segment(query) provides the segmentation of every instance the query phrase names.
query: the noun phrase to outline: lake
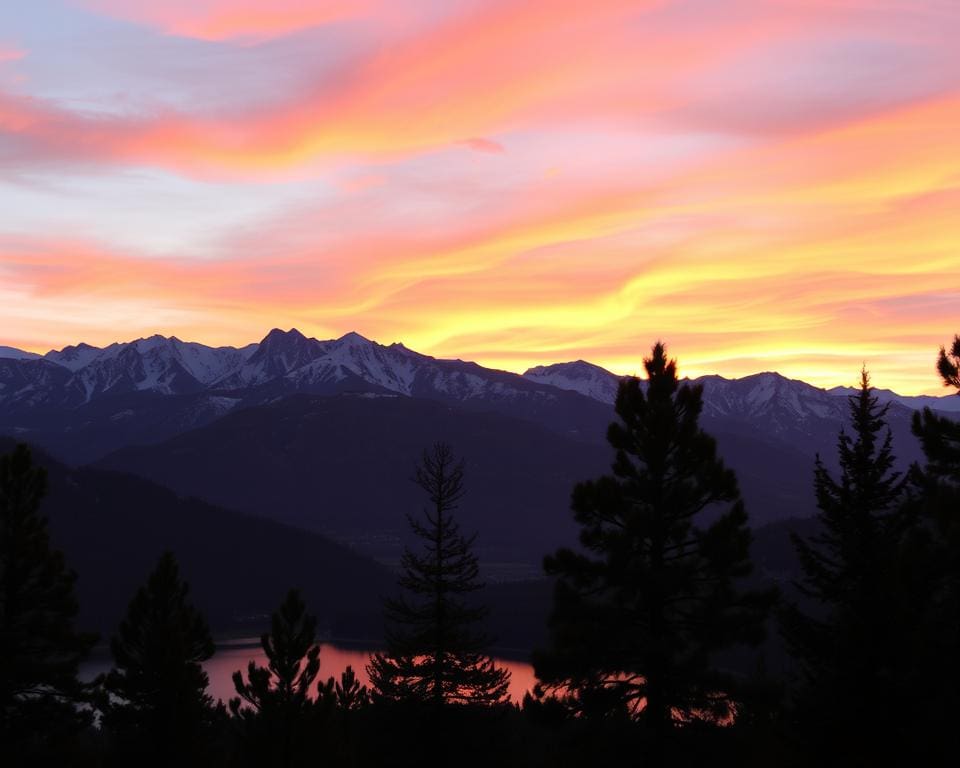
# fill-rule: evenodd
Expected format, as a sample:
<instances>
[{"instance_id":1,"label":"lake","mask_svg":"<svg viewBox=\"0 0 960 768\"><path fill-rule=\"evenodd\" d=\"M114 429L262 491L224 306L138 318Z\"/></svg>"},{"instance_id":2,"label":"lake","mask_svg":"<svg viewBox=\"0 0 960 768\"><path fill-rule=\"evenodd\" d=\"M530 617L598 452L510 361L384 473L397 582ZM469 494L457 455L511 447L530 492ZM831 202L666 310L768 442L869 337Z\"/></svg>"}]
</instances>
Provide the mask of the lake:
<instances>
[{"instance_id":1,"label":"lake","mask_svg":"<svg viewBox=\"0 0 960 768\"><path fill-rule=\"evenodd\" d=\"M215 700L221 700L225 703L236 695L232 680L233 672L243 669L245 679L247 666L251 659L264 666L267 660L260 646L258 637L247 637L218 640L216 654L203 665L209 677L210 683L208 690ZM344 647L328 643L322 643L320 655L320 673L317 678L324 681L331 676L339 681L340 674L348 665L352 666L361 684L369 683L365 668L373 650ZM525 693L531 690L535 682L532 666L526 662L495 657L496 663L511 671L510 694L513 701L520 703ZM107 648L101 648L93 657L82 665L80 673L83 679L91 679L98 674L109 671L113 663Z\"/></svg>"}]
</instances>

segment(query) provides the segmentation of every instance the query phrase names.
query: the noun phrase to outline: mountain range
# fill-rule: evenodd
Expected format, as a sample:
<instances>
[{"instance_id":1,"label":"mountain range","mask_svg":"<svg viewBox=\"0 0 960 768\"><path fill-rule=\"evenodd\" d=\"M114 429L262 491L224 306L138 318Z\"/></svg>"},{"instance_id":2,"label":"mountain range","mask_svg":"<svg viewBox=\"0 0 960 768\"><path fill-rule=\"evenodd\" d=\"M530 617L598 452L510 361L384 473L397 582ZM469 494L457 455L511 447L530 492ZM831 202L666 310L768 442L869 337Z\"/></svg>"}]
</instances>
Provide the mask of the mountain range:
<instances>
[{"instance_id":1,"label":"mountain range","mask_svg":"<svg viewBox=\"0 0 960 768\"><path fill-rule=\"evenodd\" d=\"M241 347L212 347L159 335L100 348L81 343L41 355L0 346L0 430L22 434L43 433L40 442L55 443L54 432L86 432L87 446L62 445L60 453L72 461L85 462L136 440L130 432L140 432L142 442L152 442L212 421L237 408L265 403L293 393L332 395L344 392L397 395L443 401L462 407L497 412L540 422L561 433L596 439L590 431L598 414L608 419L610 410L598 406L613 404L620 376L583 360L531 368L521 375L485 368L471 362L438 359L409 350L401 344L381 345L353 332L326 342L306 337L298 331L273 329L260 342ZM825 390L769 372L736 379L708 376L693 380L705 386L704 418L760 422L775 433L795 431L798 425L818 420L842 421L849 388ZM944 411L960 411L960 397L901 396L888 390L876 390L881 401L911 409L929 407ZM99 421L113 422L105 430Z\"/></svg>"},{"instance_id":2,"label":"mountain range","mask_svg":"<svg viewBox=\"0 0 960 768\"><path fill-rule=\"evenodd\" d=\"M520 374L489 369L467 361L437 359L396 344L382 345L354 333L323 341L275 328L261 342L240 348L211 347L160 336L97 348L82 343L40 356L0 347L0 433L40 446L69 465L89 464L144 476L179 493L321 533L389 562L397 554L407 526L404 516L420 503L409 479L420 451L436 439L448 440L467 461L470 492L462 511L467 528L479 531L488 563L539 569L539 557L552 546L572 541L575 533L567 505L572 484L605 471L613 457L604 439L620 377L584 360L537 367ZM825 390L768 372L736 379L708 376L693 380L704 392L703 426L716 437L722 458L736 471L753 521L760 525L814 512L811 477L816 454L833 466L838 432L846 422L850 389ZM912 413L921 405L956 412L960 398L912 398L881 390L901 467L922 458L910 428Z\"/></svg>"},{"instance_id":3,"label":"mountain range","mask_svg":"<svg viewBox=\"0 0 960 768\"><path fill-rule=\"evenodd\" d=\"M295 329L286 332L274 329L259 343L240 348L225 347L213 348L159 336L98 348L82 344L50 352L39 358L0 355L0 431L39 443L71 463L86 463L128 444L155 442L208 423L234 410L270 402L294 392L327 395L342 393L391 394L436 400L468 409L490 411L539 421L562 433L589 435L597 421L610 418L607 404L508 372L492 370L461 360L441 360L411 351L400 344L380 345L352 332L329 342L306 337Z\"/></svg>"},{"instance_id":4,"label":"mountain range","mask_svg":"<svg viewBox=\"0 0 960 768\"><path fill-rule=\"evenodd\" d=\"M240 347L213 347L158 335L100 348L83 343L40 354L0 345L3 377L0 381L0 406L84 405L104 397L133 392L149 392L170 395L225 391L251 391L267 385L273 391L311 391L325 394L358 385L362 389L375 386L401 395L435 397L442 394L462 402L498 394L505 397L530 396L543 390L525 385L520 381L578 393L600 402L613 403L620 376L583 360L530 368L521 376L458 360L438 359L412 351L399 342L383 346L352 331L337 339L322 341L305 336L297 330L272 329L260 342ZM883 388L874 391L882 402L895 402L911 408L929 407L940 411L960 411L960 397L904 396ZM754 399L765 400L770 382L784 377L768 372L733 380L709 375L693 381L713 384L712 389L739 381L760 383ZM855 393L854 387L840 387L824 390L807 385L811 391L835 397Z\"/></svg>"},{"instance_id":5,"label":"mountain range","mask_svg":"<svg viewBox=\"0 0 960 768\"><path fill-rule=\"evenodd\" d=\"M621 377L583 360L531 368L522 375L420 354L399 344L381 345L354 333L326 342L276 328L256 345L214 348L160 336L97 348L83 343L42 355L0 346L0 453L20 442L32 443L50 476L50 493L43 506L53 538L77 573L83 624L109 631L162 549L174 549L197 600L217 628L240 632L260 622L289 586L300 586L329 634L379 642L381 597L389 592L403 543L411 543L407 515L417 515L424 501L411 476L423 449L438 440L448 441L465 461L467 494L456 514L465 532L477 532L476 547L488 586L483 598L491 607L489 628L505 647L531 647L541 642L551 586L542 579L542 555L577 540L568 500L574 483L607 472L614 455L604 439ZM797 570L789 533L814 534L813 462L817 454L834 469L838 433L848 422L848 387L826 390L767 371L735 380L711 375L692 380L703 388L702 426L717 439L719 453L737 475L754 530L755 577L788 587ZM877 398L889 404L887 415L900 468L923 458L909 422L920 406L957 414L960 398L907 397L876 389Z\"/></svg>"}]
</instances>

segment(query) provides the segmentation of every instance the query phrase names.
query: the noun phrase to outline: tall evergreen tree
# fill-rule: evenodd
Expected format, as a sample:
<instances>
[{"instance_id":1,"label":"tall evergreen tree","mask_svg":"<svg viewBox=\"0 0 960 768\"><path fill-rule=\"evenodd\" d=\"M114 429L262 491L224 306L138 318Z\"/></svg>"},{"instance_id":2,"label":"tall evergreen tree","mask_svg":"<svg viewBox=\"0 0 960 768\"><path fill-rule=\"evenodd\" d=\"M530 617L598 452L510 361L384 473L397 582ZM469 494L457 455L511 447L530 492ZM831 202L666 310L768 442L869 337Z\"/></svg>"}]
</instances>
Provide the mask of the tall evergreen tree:
<instances>
[{"instance_id":1,"label":"tall evergreen tree","mask_svg":"<svg viewBox=\"0 0 960 768\"><path fill-rule=\"evenodd\" d=\"M941 485L960 487L960 425L957 421L932 412L928 407L921 412L914 414L912 427L915 435L920 439L927 461L924 472L928 480L933 481ZM960 336L956 336L949 352L941 346L937 362L937 368L944 385L955 388L960 397ZM960 527L960 513L953 513L943 523Z\"/></svg>"},{"instance_id":2,"label":"tall evergreen tree","mask_svg":"<svg viewBox=\"0 0 960 768\"><path fill-rule=\"evenodd\" d=\"M663 760L663 746L678 721L719 718L732 713L736 697L734 681L720 674L711 654L736 642L757 643L762 637L764 618L776 595L769 591L738 591L736 581L750 573L748 520L734 473L717 457L715 441L697 425L702 407L702 386L678 383L675 361L668 360L664 345L658 342L644 364L649 378L646 393L636 377L622 380L614 406L620 421L610 424L607 437L616 452L612 474L576 485L571 498L574 515L581 528L582 552L564 548L545 560L546 571L557 579L549 624L552 646L534 655L535 674L544 685L565 694L566 702L584 715L633 717L643 722L648 732L648 758L653 765Z\"/></svg>"},{"instance_id":3,"label":"tall evergreen tree","mask_svg":"<svg viewBox=\"0 0 960 768\"><path fill-rule=\"evenodd\" d=\"M67 569L62 554L51 547L45 519L38 513L46 488L46 471L33 465L29 448L19 444L11 454L0 456L0 743L4 744L7 759L18 753L22 759L40 762L57 746L66 743L89 718L74 705L90 700L88 689L77 681L78 665L96 640L95 636L79 633L73 628L78 608L74 592L76 576Z\"/></svg>"},{"instance_id":4,"label":"tall evergreen tree","mask_svg":"<svg viewBox=\"0 0 960 768\"><path fill-rule=\"evenodd\" d=\"M340 681L335 681L333 677L329 678L325 687L332 702L340 711L349 712L363 709L370 703L370 696L367 686L361 684L352 667L348 664L341 676Z\"/></svg>"},{"instance_id":5,"label":"tall evergreen tree","mask_svg":"<svg viewBox=\"0 0 960 768\"><path fill-rule=\"evenodd\" d=\"M310 691L320 670L320 647L316 642L315 619L306 613L306 607L297 590L291 590L277 612L272 615L271 630L261 636L261 646L268 660L267 666L260 666L254 661L249 662L246 682L240 670L234 673L233 682L239 697L230 701L230 710L240 721L247 760L251 765L267 764L282 767L311 764L315 759L314 731L318 722L319 708Z\"/></svg>"},{"instance_id":6,"label":"tall evergreen tree","mask_svg":"<svg viewBox=\"0 0 960 768\"><path fill-rule=\"evenodd\" d=\"M912 430L920 441L926 458L925 466L914 465L911 469L912 484L917 493L916 505L921 521L920 541L912 553L914 563L921 564L923 578L914 593L917 603L923 607L922 619L916 623L923 645L917 675L926 685L912 705L923 728L918 727L915 742L927 744L934 759L954 760L960 747L960 737L956 736L957 693L960 689L960 422L926 408L913 416ZM941 347L937 362L937 369L945 386L954 387L960 397L960 336L956 336L949 351Z\"/></svg>"},{"instance_id":7,"label":"tall evergreen tree","mask_svg":"<svg viewBox=\"0 0 960 768\"><path fill-rule=\"evenodd\" d=\"M914 521L904 504L905 478L895 468L891 433L886 425L887 406L880 406L864 369L859 392L850 398L851 434L842 428L838 440L839 478L835 480L818 455L815 464L815 486L820 532L808 540L793 536L803 576L796 586L811 606L805 610L792 603L782 614L782 631L798 664L801 677L797 711L806 745L814 750L850 750L843 755L854 764L870 752L870 734L880 730L890 735L902 719L892 716L891 697L907 695L901 661L910 643L902 634L906 608L897 566L901 544Z\"/></svg>"},{"instance_id":8,"label":"tall evergreen tree","mask_svg":"<svg viewBox=\"0 0 960 768\"><path fill-rule=\"evenodd\" d=\"M133 760L142 765L204 765L208 762L214 712L211 697L207 694L208 677L201 665L213 655L215 648L206 622L200 613L188 600L189 587L180 577L176 559L167 551L131 601L128 611L111 643L114 667L106 678L105 687L110 696L103 718L104 726L116 739L119 764L130 764Z\"/></svg>"},{"instance_id":9,"label":"tall evergreen tree","mask_svg":"<svg viewBox=\"0 0 960 768\"><path fill-rule=\"evenodd\" d=\"M424 453L413 479L426 494L430 505L424 509L422 521L407 515L410 526L425 544L422 554L405 549L401 562L403 571L399 584L405 594L385 602L388 625L385 653L374 654L367 669L376 700L428 703L438 706L449 704L501 704L508 701L509 672L498 665L484 652L490 641L476 626L487 610L472 603L468 597L482 587L478 574L478 562L472 548L476 536L463 537L453 514L464 495L464 463L456 460L450 446L440 443Z\"/></svg>"},{"instance_id":10,"label":"tall evergreen tree","mask_svg":"<svg viewBox=\"0 0 960 768\"><path fill-rule=\"evenodd\" d=\"M960 394L960 335L955 335L954 339L949 352L942 346L940 350L937 363L937 369L942 379L945 386L955 387Z\"/></svg>"}]
</instances>

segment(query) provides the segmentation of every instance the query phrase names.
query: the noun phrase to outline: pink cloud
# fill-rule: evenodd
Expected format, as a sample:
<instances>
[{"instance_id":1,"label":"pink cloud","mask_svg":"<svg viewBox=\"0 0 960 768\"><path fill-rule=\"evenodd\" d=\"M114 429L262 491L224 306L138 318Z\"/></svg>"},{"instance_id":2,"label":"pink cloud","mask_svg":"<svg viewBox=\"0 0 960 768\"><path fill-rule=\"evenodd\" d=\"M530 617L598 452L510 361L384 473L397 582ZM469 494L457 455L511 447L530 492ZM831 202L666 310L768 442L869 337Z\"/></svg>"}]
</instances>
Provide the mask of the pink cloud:
<instances>
[{"instance_id":1,"label":"pink cloud","mask_svg":"<svg viewBox=\"0 0 960 768\"><path fill-rule=\"evenodd\" d=\"M505 153L505 149L502 144L487 138L469 138L459 143L477 152L499 154Z\"/></svg>"},{"instance_id":2,"label":"pink cloud","mask_svg":"<svg viewBox=\"0 0 960 768\"><path fill-rule=\"evenodd\" d=\"M48 155L60 163L73 156L79 161L138 163L168 167L188 174L229 173L255 174L292 168L312 159L328 157L394 157L452 143L464 136L481 136L506 124L527 121L550 105L579 109L597 99L611 110L637 88L635 74L640 47L619 26L618 21L642 15L645 3L609 0L587 11L580 3L537 1L518 6L494 4L463 17L454 18L350 64L337 79L326 79L296 100L268 107L257 105L227 114L203 114L168 110L137 116L93 117L36 99L10 95L0 97L8 128L13 113L22 145L16 159L25 164ZM598 96L592 83L603 77L612 83ZM653 42L664 56L669 48L665 41ZM655 108L656 100L650 93L648 107Z\"/></svg>"},{"instance_id":3,"label":"pink cloud","mask_svg":"<svg viewBox=\"0 0 960 768\"><path fill-rule=\"evenodd\" d=\"M745 373L767 366L828 385L867 362L886 376L881 385L924 388L917 364L932 378L929 352L945 339L950 286L960 284L956 180L960 178L960 82L948 5L802 0L707 3L547 0L457 4L454 10L386 34L376 13L355 22L366 26L316 72L303 64L301 49L286 40L253 49L242 44L327 23L318 16L283 15L306 6L280 1L271 20L227 15L227 3L144 3L92 0L89 5L176 35L218 42L160 41L187 57L169 70L171 93L185 73L204 78L225 51L281 73L297 67L297 86L268 102L247 94L239 77L231 108L164 107L82 111L84 84L64 80L45 92L0 93L0 168L77 174L104 196L104 223L118 218L108 196L156 183L154 201L192 181L127 168L154 167L191 177L260 182L307 178L295 205L263 183L263 202L206 232L202 212L188 225L171 215L169 227L189 232L179 259L152 259L70 231L54 239L64 194L48 204L33 235L0 237L0 328L11 339L45 336L51 346L77 340L113 341L118 327L238 344L277 324L330 335L358 326L381 341L399 340L428 353L464 356L511 367L583 356L628 372L656 335L671 342L691 372ZM137 242L136 227L120 222L114 230L123 242ZM125 30L156 45L157 34ZM239 0L232 9L269 7Z\"/></svg>"},{"instance_id":4,"label":"pink cloud","mask_svg":"<svg viewBox=\"0 0 960 768\"><path fill-rule=\"evenodd\" d=\"M373 11L374 0L272 0L268 4L258 0L113 0L78 0L87 9L136 23L155 27L167 34L210 41L243 40L256 42L347 19L366 16Z\"/></svg>"},{"instance_id":5,"label":"pink cloud","mask_svg":"<svg viewBox=\"0 0 960 768\"><path fill-rule=\"evenodd\" d=\"M692 114L685 90L705 71L712 71L758 43L768 44L831 13L815 5L815 10L756 14L746 20L736 13L716 19L686 18L670 4L658 1L608 0L588 5L572 0L532 0L523 4L489 3L416 30L390 44L357 52L332 77L328 74L287 102L252 105L226 113L159 108L149 113L93 116L29 97L0 94L0 127L17 134L17 150L6 162L15 164L81 162L153 165L196 176L258 176L294 172L315 160L364 158L390 160L457 143L478 151L497 151L500 145L485 136L562 125L636 125L660 116ZM119 13L217 14L228 7L223 2L121 3L116 0L95 0ZM342 6L309 5L332 13ZM843 104L840 117L850 119L849 108Z\"/></svg>"},{"instance_id":6,"label":"pink cloud","mask_svg":"<svg viewBox=\"0 0 960 768\"><path fill-rule=\"evenodd\" d=\"M23 58L26 56L26 52L13 45L1 42L0 43L0 63L18 60Z\"/></svg>"}]
</instances>

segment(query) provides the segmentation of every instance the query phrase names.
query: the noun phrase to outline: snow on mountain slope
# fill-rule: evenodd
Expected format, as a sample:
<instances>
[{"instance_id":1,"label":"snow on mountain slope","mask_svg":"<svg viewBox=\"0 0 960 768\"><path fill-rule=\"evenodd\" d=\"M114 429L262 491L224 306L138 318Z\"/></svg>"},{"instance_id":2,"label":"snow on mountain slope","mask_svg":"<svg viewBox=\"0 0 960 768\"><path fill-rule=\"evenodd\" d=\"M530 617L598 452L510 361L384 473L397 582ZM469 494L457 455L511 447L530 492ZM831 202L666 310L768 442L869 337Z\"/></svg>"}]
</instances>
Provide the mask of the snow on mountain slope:
<instances>
[{"instance_id":1,"label":"snow on mountain slope","mask_svg":"<svg viewBox=\"0 0 960 768\"><path fill-rule=\"evenodd\" d=\"M238 389L260 385L285 376L289 373L306 365L322 353L325 344L314 338L308 338L294 328L287 332L274 328L258 345L250 345L243 350L250 351L236 370L214 380L213 384L219 389Z\"/></svg>"},{"instance_id":2,"label":"snow on mountain slope","mask_svg":"<svg viewBox=\"0 0 960 768\"><path fill-rule=\"evenodd\" d=\"M859 391L851 387L838 387L828 390L815 387L802 381L789 379L775 372L765 372L730 380L714 374L691 380L704 385L704 414L710 416L741 416L769 414L780 408L794 418L842 418L847 408L844 397ZM613 403L621 377L601 367L582 360L535 367L522 374L525 378L583 394L602 402ZM888 390L874 389L880 403L893 402L914 410L929 407L936 410L960 412L960 397L902 396Z\"/></svg>"},{"instance_id":3,"label":"snow on mountain slope","mask_svg":"<svg viewBox=\"0 0 960 768\"><path fill-rule=\"evenodd\" d=\"M776 373L766 372L737 379L729 380L719 376L705 376L694 381L704 385L704 414L708 416L743 417L769 416L776 422L781 420L793 423L811 418L843 420L847 412L847 403L830 397L825 391L800 381L788 379Z\"/></svg>"},{"instance_id":4,"label":"snow on mountain slope","mask_svg":"<svg viewBox=\"0 0 960 768\"><path fill-rule=\"evenodd\" d=\"M115 343L101 349L84 343L48 352L43 358L74 373L66 385L69 400L82 403L104 394L115 394L130 391L151 391L163 394L180 394L202 390L218 380L239 369L256 349L256 344L240 349L230 347L211 348L198 343L184 342L175 337L153 336L125 343Z\"/></svg>"},{"instance_id":5,"label":"snow on mountain slope","mask_svg":"<svg viewBox=\"0 0 960 768\"><path fill-rule=\"evenodd\" d=\"M621 377L583 360L531 368L521 376L458 360L441 360L409 350L401 344L381 345L354 332L326 342L305 336L297 330L272 329L261 342L241 348L209 346L158 335L100 348L82 344L47 353L42 359L0 357L6 364L0 403L23 398L34 404L82 405L102 396L144 391L168 396L208 392L255 400L275 395L299 391L377 390L412 396L503 407L503 403L558 403L564 389L603 404L613 403ZM704 385L704 416L713 418L742 419L764 417L766 429L786 429L810 420L843 420L846 408L840 387L830 392L768 372L733 380L711 375L695 381ZM877 395L912 408L928 405L960 412L960 398L906 398L881 389ZM37 366L38 362L55 365L68 374L65 378Z\"/></svg>"},{"instance_id":6,"label":"snow on mountain slope","mask_svg":"<svg viewBox=\"0 0 960 768\"><path fill-rule=\"evenodd\" d=\"M620 377L594 364L581 360L573 362L534 367L527 370L522 376L530 380L568 390L575 391L602 402L613 403L617 393Z\"/></svg>"},{"instance_id":7,"label":"snow on mountain slope","mask_svg":"<svg viewBox=\"0 0 960 768\"><path fill-rule=\"evenodd\" d=\"M84 367L105 350L83 343L79 344L65 347L61 350L51 350L44 355L45 359L58 364L72 371L76 371Z\"/></svg>"},{"instance_id":8,"label":"snow on mountain slope","mask_svg":"<svg viewBox=\"0 0 960 768\"><path fill-rule=\"evenodd\" d=\"M322 343L322 351L317 358L286 375L286 380L296 388L303 388L320 383L342 381L351 373L367 382L391 391L406 395L412 395L412 388L419 366L432 359L413 352L398 344L383 346L371 341L356 333L351 332L338 339Z\"/></svg>"},{"instance_id":9,"label":"snow on mountain slope","mask_svg":"<svg viewBox=\"0 0 960 768\"><path fill-rule=\"evenodd\" d=\"M155 347L158 353L158 359L163 361L176 359L190 375L202 384L209 385L239 369L257 349L258 345L252 344L242 348L226 347L211 348L195 342L183 342L173 337L167 340L168 344Z\"/></svg>"},{"instance_id":10,"label":"snow on mountain slope","mask_svg":"<svg viewBox=\"0 0 960 768\"><path fill-rule=\"evenodd\" d=\"M70 376L69 371L51 362L41 359L26 359L0 358L0 406L11 407L33 408L47 404L54 404L50 398L57 398L57 402L65 396L65 385Z\"/></svg>"},{"instance_id":11,"label":"snow on mountain slope","mask_svg":"<svg viewBox=\"0 0 960 768\"><path fill-rule=\"evenodd\" d=\"M7 346L0 345L0 359L16 359L20 360L31 359L37 359L41 357L39 354L22 350Z\"/></svg>"},{"instance_id":12,"label":"snow on mountain slope","mask_svg":"<svg viewBox=\"0 0 960 768\"><path fill-rule=\"evenodd\" d=\"M558 394L554 387L546 387L511 373L484 368L476 364L457 360L438 359L412 351L401 344L381 345L356 333L349 333L338 339L319 342L321 349L313 360L282 377L287 390L300 391L321 388L325 385L352 380L402 395L468 402L480 401L501 402L508 400L548 399Z\"/></svg>"},{"instance_id":13,"label":"snow on mountain slope","mask_svg":"<svg viewBox=\"0 0 960 768\"><path fill-rule=\"evenodd\" d=\"M896 402L915 410L926 408L946 412L960 412L960 398L955 394L940 396L923 395L915 396L904 396L887 389L877 389L873 391L881 403ZM834 387L826 392L832 396L848 396L857 392L856 388L848 387Z\"/></svg>"}]
</instances>

